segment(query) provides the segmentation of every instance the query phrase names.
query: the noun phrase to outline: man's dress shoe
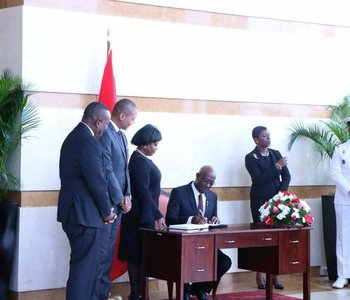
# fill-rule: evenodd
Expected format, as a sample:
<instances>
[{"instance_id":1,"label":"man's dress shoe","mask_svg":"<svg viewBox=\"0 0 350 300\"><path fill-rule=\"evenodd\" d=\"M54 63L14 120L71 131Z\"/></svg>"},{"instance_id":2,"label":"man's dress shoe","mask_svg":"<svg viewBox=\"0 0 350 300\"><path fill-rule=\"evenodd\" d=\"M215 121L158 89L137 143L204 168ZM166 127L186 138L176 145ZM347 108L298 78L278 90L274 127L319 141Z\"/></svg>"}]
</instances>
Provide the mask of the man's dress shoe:
<instances>
[{"instance_id":1,"label":"man's dress shoe","mask_svg":"<svg viewBox=\"0 0 350 300\"><path fill-rule=\"evenodd\" d=\"M199 290L195 292L195 296L199 299L197 300L208 300L208 296L207 296L206 292Z\"/></svg>"},{"instance_id":2,"label":"man's dress shoe","mask_svg":"<svg viewBox=\"0 0 350 300\"><path fill-rule=\"evenodd\" d=\"M185 283L184 286L184 300L190 300L191 294L191 285L189 283Z\"/></svg>"}]
</instances>

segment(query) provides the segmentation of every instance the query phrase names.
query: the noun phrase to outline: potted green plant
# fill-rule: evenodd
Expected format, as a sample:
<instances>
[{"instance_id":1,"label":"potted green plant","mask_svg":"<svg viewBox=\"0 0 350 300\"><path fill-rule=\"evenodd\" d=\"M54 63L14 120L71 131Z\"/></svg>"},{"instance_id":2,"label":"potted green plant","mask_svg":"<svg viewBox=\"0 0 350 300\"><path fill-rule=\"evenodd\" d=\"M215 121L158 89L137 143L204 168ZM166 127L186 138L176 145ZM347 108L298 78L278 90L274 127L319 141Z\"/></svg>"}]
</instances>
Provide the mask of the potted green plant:
<instances>
[{"instance_id":1,"label":"potted green plant","mask_svg":"<svg viewBox=\"0 0 350 300\"><path fill-rule=\"evenodd\" d=\"M336 105L329 106L329 120L325 121L319 121L318 123L310 125L305 125L302 121L298 121L292 124L290 138L288 146L289 150L298 139L305 138L309 140L313 143L315 151L320 155L320 161L329 161L332 157L336 146L348 140L349 136L347 125L344 121L345 118L350 117L350 96L346 96ZM330 280L335 280L337 277L337 267L335 250L336 238L335 212L334 207L334 195L322 195L322 205L323 227L325 248L328 276Z\"/></svg>"},{"instance_id":2,"label":"potted green plant","mask_svg":"<svg viewBox=\"0 0 350 300\"><path fill-rule=\"evenodd\" d=\"M301 138L307 138L313 142L315 151L320 154L321 160L327 160L331 159L336 146L348 140L349 136L347 125L344 121L344 119L350 116L350 96L346 96L340 101L338 105L334 105L329 106L329 120L325 121L319 121L319 123L311 125L305 125L302 121L298 121L292 124L290 138L288 146L290 151L295 141Z\"/></svg>"},{"instance_id":3,"label":"potted green plant","mask_svg":"<svg viewBox=\"0 0 350 300\"><path fill-rule=\"evenodd\" d=\"M11 172L9 168L9 161L15 158L14 155L15 151L21 142L22 138L27 138L29 131L38 127L40 122L37 108L33 106L29 103L29 95L24 91L28 90L28 85L25 84L21 77L13 75L9 70L4 70L0 77L0 299L7 299L8 286L15 244L17 219L18 203L9 200L10 192L18 191L20 187L20 178ZM17 153L17 160L19 158Z\"/></svg>"}]
</instances>

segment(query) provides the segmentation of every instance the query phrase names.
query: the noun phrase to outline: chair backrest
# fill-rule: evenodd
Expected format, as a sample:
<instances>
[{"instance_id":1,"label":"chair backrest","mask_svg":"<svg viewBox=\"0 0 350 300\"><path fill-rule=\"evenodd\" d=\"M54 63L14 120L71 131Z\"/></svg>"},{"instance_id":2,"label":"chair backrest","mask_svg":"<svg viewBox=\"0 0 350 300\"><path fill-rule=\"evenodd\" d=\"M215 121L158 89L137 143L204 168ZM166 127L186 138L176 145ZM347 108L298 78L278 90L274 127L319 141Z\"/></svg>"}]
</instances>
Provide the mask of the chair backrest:
<instances>
[{"instance_id":1,"label":"chair backrest","mask_svg":"<svg viewBox=\"0 0 350 300\"><path fill-rule=\"evenodd\" d=\"M161 193L159 199L159 209L163 216L165 217L167 211L167 207L169 199L170 194L169 193L162 190L161 189Z\"/></svg>"}]
</instances>

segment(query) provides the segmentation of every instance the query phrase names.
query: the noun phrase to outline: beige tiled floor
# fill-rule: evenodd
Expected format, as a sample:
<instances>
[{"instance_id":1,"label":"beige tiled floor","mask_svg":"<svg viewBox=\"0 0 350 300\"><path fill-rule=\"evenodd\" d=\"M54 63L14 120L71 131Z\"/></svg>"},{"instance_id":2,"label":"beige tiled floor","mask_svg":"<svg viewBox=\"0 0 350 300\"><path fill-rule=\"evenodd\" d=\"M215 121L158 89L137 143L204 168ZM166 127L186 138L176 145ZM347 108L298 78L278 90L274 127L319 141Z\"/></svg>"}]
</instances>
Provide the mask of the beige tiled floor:
<instances>
[{"instance_id":1,"label":"beige tiled floor","mask_svg":"<svg viewBox=\"0 0 350 300\"><path fill-rule=\"evenodd\" d=\"M318 270L316 268L312 270L311 283L311 300L327 300L350 299L350 289L349 287L339 290L332 289L331 282L329 282L327 277L320 277L318 274ZM223 277L219 287L219 293L226 293L236 291L252 290L256 289L254 278L255 274L251 272L228 274ZM65 289L57 289L51 290L20 293L11 293L10 300L64 300ZM278 291L278 293L293 296L302 299L302 276L298 274L294 275L288 275L282 276L282 281L285 287L283 291ZM150 299L155 300L166 299L167 297L166 282L153 279L150 283ZM120 284L113 284L111 292L111 299L116 298L117 295L120 295L126 300L127 298L129 288L127 283L122 283Z\"/></svg>"}]
</instances>

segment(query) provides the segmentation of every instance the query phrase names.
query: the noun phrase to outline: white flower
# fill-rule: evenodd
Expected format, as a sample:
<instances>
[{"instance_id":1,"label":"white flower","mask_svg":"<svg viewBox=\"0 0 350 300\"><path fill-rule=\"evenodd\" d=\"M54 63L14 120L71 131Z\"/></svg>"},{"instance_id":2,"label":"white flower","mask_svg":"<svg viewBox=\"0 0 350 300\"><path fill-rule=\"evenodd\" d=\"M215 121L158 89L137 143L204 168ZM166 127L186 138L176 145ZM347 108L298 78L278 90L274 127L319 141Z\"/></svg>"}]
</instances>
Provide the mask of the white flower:
<instances>
[{"instance_id":1,"label":"white flower","mask_svg":"<svg viewBox=\"0 0 350 300\"><path fill-rule=\"evenodd\" d=\"M263 204L259 209L260 215L261 213L260 218L260 220L263 221L265 217L269 215L271 206L269 204L265 209Z\"/></svg>"},{"instance_id":2,"label":"white flower","mask_svg":"<svg viewBox=\"0 0 350 300\"><path fill-rule=\"evenodd\" d=\"M290 207L287 206L281 203L281 204L278 205L278 207L286 216L290 211Z\"/></svg>"},{"instance_id":3,"label":"white flower","mask_svg":"<svg viewBox=\"0 0 350 300\"><path fill-rule=\"evenodd\" d=\"M283 220L286 216L288 214L283 211L281 212L277 215L277 217L279 220Z\"/></svg>"},{"instance_id":4,"label":"white flower","mask_svg":"<svg viewBox=\"0 0 350 300\"><path fill-rule=\"evenodd\" d=\"M305 210L306 213L309 213L311 211L311 207L308 205L306 201L300 200L302 201L300 201L302 205L304 210Z\"/></svg>"},{"instance_id":5,"label":"white flower","mask_svg":"<svg viewBox=\"0 0 350 300\"><path fill-rule=\"evenodd\" d=\"M280 191L278 194L274 195L272 199L268 200L271 201L278 201L276 200L280 199Z\"/></svg>"},{"instance_id":6,"label":"white flower","mask_svg":"<svg viewBox=\"0 0 350 300\"><path fill-rule=\"evenodd\" d=\"M297 219L301 218L300 217L300 215L298 211L294 211L291 215L291 217L295 217Z\"/></svg>"},{"instance_id":7,"label":"white flower","mask_svg":"<svg viewBox=\"0 0 350 300\"><path fill-rule=\"evenodd\" d=\"M258 159L257 155L254 153L253 152L253 157L256 159Z\"/></svg>"}]
</instances>

